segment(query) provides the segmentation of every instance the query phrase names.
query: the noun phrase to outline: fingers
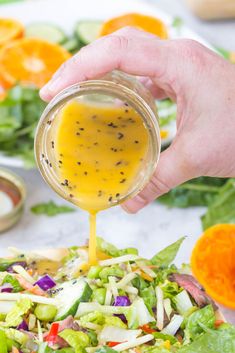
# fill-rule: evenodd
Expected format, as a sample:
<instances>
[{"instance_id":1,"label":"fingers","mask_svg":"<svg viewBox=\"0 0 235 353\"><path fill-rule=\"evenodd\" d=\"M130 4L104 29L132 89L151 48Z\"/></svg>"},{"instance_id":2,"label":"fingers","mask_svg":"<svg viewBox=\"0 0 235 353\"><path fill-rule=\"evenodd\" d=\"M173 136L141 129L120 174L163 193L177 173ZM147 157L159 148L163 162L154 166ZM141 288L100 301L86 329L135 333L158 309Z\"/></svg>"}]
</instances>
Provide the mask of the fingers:
<instances>
[{"instance_id":1,"label":"fingers","mask_svg":"<svg viewBox=\"0 0 235 353\"><path fill-rule=\"evenodd\" d=\"M159 80L166 71L167 58L171 53L166 49L168 46L166 41L159 40L156 36L151 35L139 30L127 28L116 32L115 34L101 38L80 50L79 53L67 61L56 73L51 81L47 85L42 88L40 94L43 99L49 100L60 91L69 85L89 79L99 77L115 69L119 69L127 73L140 76L154 77L159 76Z\"/></svg>"},{"instance_id":2,"label":"fingers","mask_svg":"<svg viewBox=\"0 0 235 353\"><path fill-rule=\"evenodd\" d=\"M164 99L168 97L167 93L162 89L155 83L154 84L153 80L147 77L141 77L141 76L138 78L141 83L150 91L154 98L159 99L159 100Z\"/></svg>"},{"instance_id":3,"label":"fingers","mask_svg":"<svg viewBox=\"0 0 235 353\"><path fill-rule=\"evenodd\" d=\"M184 182L197 176L194 172L194 168L190 168L191 164L186 157L184 157L183 149L178 144L174 144L161 154L159 162L156 170L153 176L150 181L144 189L136 196L134 198L127 201L122 205L123 209L129 213L135 213L160 196L166 193L171 189Z\"/></svg>"}]
</instances>

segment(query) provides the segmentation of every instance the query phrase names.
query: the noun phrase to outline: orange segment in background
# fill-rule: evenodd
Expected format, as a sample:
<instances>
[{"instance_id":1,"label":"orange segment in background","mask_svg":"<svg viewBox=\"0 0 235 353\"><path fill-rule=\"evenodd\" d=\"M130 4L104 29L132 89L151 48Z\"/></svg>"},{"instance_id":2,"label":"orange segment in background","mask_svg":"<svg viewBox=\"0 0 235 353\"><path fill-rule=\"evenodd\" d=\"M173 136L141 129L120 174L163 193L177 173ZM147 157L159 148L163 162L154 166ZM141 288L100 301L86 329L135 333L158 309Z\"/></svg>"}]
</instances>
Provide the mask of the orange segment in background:
<instances>
[{"instance_id":1,"label":"orange segment in background","mask_svg":"<svg viewBox=\"0 0 235 353\"><path fill-rule=\"evenodd\" d=\"M194 247L192 254L191 261L192 272L205 289L208 294L216 301L227 307L235 309L235 224L220 224L212 227L205 231Z\"/></svg>"},{"instance_id":2,"label":"orange segment in background","mask_svg":"<svg viewBox=\"0 0 235 353\"><path fill-rule=\"evenodd\" d=\"M122 28L126 26L131 26L136 27L145 31L156 35L162 39L168 39L168 34L166 25L161 20L154 17L149 16L136 13L127 14L117 17L113 18L105 22L102 27L100 32L100 36L102 36L110 34L117 30Z\"/></svg>"},{"instance_id":3,"label":"orange segment in background","mask_svg":"<svg viewBox=\"0 0 235 353\"><path fill-rule=\"evenodd\" d=\"M66 50L57 44L53 44L43 40L32 38L24 38L12 42L3 47L0 51L0 70L5 87L10 87L17 82L28 84L33 84L40 88L48 81L49 81L55 71L59 68L61 64L71 56Z\"/></svg>"},{"instance_id":4,"label":"orange segment in background","mask_svg":"<svg viewBox=\"0 0 235 353\"><path fill-rule=\"evenodd\" d=\"M17 39L22 37L24 32L24 28L22 24L19 22L15 20L6 18L0 18L0 47L5 44L12 40Z\"/></svg>"}]
</instances>

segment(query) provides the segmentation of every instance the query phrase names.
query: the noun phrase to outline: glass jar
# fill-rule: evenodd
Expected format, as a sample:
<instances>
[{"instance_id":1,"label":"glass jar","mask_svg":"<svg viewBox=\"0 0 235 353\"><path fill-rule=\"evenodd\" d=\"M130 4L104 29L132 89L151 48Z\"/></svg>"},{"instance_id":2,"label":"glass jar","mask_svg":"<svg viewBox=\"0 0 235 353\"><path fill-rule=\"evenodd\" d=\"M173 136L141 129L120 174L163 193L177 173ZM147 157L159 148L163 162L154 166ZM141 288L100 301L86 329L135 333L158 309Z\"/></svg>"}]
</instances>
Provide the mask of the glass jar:
<instances>
[{"instance_id":1,"label":"glass jar","mask_svg":"<svg viewBox=\"0 0 235 353\"><path fill-rule=\"evenodd\" d=\"M70 201L81 207L79 199L74 198L70 198L68 190L62 186L61 180L58 174L58 168L53 168L57 162L55 158L54 146L52 146L58 126L61 112L67 103L77 100L91 104L105 105L111 107L123 105L129 105L141 118L148 134L148 145L146 157L141 163L138 175L134 178L131 186L126 193L122 195L117 199L113 200L111 205L102 206L103 209L109 207L133 197L143 189L150 179L156 167L159 158L161 145L160 138L160 133L155 101L149 91L133 76L128 75L118 71L113 71L100 79L87 81L72 85L61 92L50 102L44 111L39 122L36 132L35 143L35 154L38 167L44 179L51 187L57 193L65 199Z\"/></svg>"}]
</instances>

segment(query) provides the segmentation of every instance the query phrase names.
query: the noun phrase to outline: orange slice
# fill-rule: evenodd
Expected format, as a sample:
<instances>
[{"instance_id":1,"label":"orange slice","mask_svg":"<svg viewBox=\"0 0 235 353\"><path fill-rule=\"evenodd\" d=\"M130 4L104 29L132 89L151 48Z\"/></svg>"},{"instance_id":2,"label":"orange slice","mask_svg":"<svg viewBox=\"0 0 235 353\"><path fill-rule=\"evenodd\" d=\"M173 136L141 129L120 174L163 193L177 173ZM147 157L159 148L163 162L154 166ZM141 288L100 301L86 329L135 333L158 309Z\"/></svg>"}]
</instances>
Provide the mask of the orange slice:
<instances>
[{"instance_id":1,"label":"orange slice","mask_svg":"<svg viewBox=\"0 0 235 353\"><path fill-rule=\"evenodd\" d=\"M3 82L5 87L10 87L17 82L28 84L33 84L40 88L51 78L54 72L58 69L61 64L71 56L70 53L60 46L40 39L30 38L24 38L12 42L4 46L0 51L0 70Z\"/></svg>"},{"instance_id":2,"label":"orange slice","mask_svg":"<svg viewBox=\"0 0 235 353\"><path fill-rule=\"evenodd\" d=\"M220 224L212 227L206 230L199 240L197 242L192 253L191 262L192 272L205 289L208 294L216 301L227 307L235 309L235 224Z\"/></svg>"},{"instance_id":3,"label":"orange slice","mask_svg":"<svg viewBox=\"0 0 235 353\"><path fill-rule=\"evenodd\" d=\"M6 18L0 18L0 46L1 46L12 40L17 39L22 37L24 32L24 28L22 24L19 22L15 20Z\"/></svg>"},{"instance_id":4,"label":"orange slice","mask_svg":"<svg viewBox=\"0 0 235 353\"><path fill-rule=\"evenodd\" d=\"M102 28L101 26L100 36L102 36L110 34L117 30L122 28L126 26L131 26L136 27L145 31L156 35L162 39L168 39L168 33L166 25L160 19L153 17L136 13L130 13L117 17L113 18L103 23Z\"/></svg>"}]
</instances>

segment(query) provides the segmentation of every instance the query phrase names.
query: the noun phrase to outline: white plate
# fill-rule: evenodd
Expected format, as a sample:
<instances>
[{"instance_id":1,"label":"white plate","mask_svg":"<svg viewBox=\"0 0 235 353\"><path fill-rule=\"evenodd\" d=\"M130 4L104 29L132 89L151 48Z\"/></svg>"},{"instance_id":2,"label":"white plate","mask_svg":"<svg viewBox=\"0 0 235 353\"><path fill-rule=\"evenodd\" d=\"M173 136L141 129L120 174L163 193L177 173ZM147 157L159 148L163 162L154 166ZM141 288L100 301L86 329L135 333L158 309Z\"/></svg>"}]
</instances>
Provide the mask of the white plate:
<instances>
[{"instance_id":1,"label":"white plate","mask_svg":"<svg viewBox=\"0 0 235 353\"><path fill-rule=\"evenodd\" d=\"M89 0L32 0L34 1L1 6L1 17L10 17L18 19L26 25L35 21L50 22L58 25L64 29L69 35L73 30L74 26L77 21L87 19L101 19L101 20L128 12L137 12L159 17L170 27L170 38L190 38L198 41L209 47L211 46L202 38L188 28L184 26L181 27L180 31L171 27L173 18L153 5L150 5L141 0ZM24 163L21 159L13 157L7 157L1 154L0 155L0 165L15 167L24 167ZM175 131L174 126L172 131Z\"/></svg>"}]
</instances>

